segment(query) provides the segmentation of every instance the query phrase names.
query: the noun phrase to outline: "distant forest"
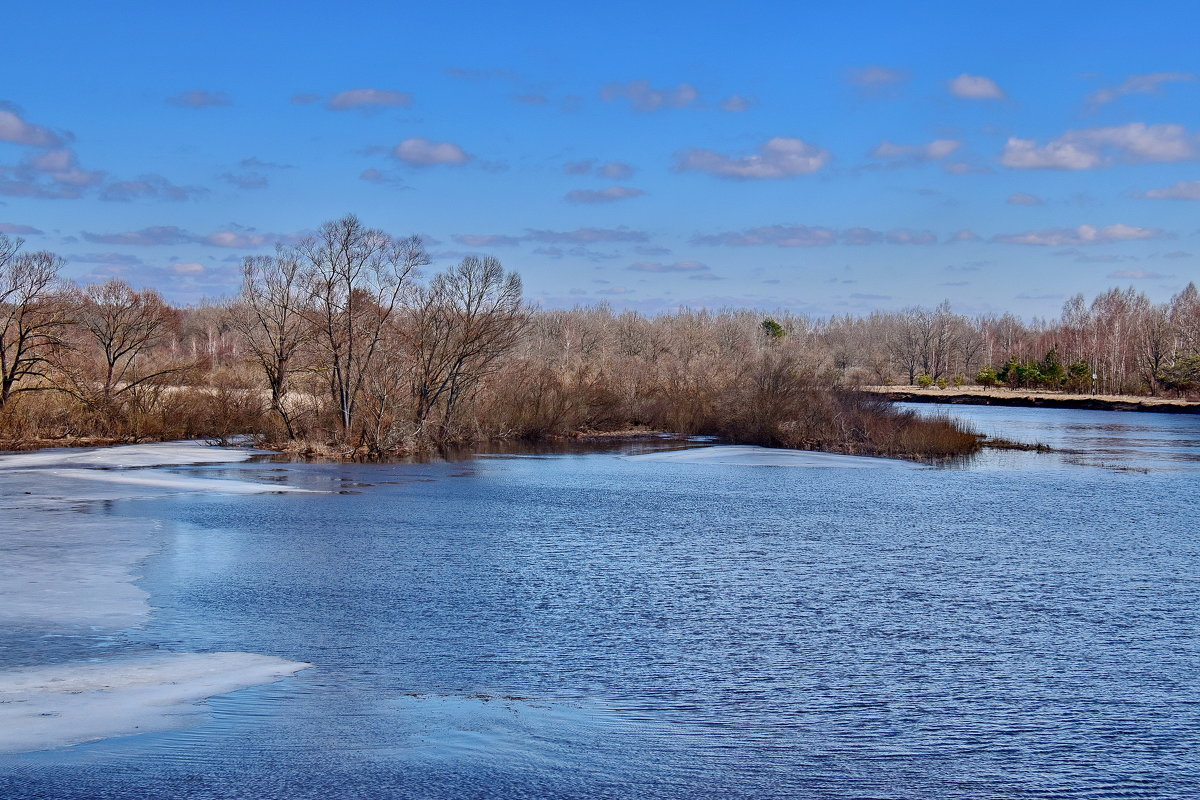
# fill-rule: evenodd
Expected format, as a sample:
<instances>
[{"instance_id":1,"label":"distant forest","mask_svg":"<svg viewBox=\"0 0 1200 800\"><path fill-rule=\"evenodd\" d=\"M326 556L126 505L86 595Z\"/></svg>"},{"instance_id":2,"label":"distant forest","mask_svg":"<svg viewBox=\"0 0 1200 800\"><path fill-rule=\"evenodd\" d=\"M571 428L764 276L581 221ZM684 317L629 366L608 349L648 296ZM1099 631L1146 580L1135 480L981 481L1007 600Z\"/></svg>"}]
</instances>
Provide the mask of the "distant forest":
<instances>
[{"instance_id":1,"label":"distant forest","mask_svg":"<svg viewBox=\"0 0 1200 800\"><path fill-rule=\"evenodd\" d=\"M934 455L978 447L972 436L947 424L937 428L853 390L870 384L993 385L1105 394L1195 395L1200 389L1200 294L1192 283L1166 303L1156 304L1132 288L1070 298L1059 319L1028 323L1012 315L965 317L949 306L816 319L785 313L691 310L648 316L601 306L541 311L524 303L520 278L491 257L469 257L445 272L421 276L429 260L419 239L390 237L350 216L326 223L315 236L270 255L245 258L243 291L234 300L195 307L172 307L153 289L138 290L119 280L79 287L62 280L63 258L0 235L0 438L13 447L57 441L127 440L251 434L264 444L307 454L395 454L433 446L500 438L533 439L641 429L714 434L744 442L875 454Z\"/></svg>"}]
</instances>

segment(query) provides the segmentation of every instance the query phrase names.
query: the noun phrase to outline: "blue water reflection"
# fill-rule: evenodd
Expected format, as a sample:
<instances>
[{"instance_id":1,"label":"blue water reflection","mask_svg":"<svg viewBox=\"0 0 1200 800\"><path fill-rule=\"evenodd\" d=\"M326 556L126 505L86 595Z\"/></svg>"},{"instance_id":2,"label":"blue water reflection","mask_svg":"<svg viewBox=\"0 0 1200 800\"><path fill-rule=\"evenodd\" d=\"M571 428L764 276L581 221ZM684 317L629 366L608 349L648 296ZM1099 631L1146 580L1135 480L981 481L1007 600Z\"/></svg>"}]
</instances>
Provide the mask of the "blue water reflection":
<instances>
[{"instance_id":1,"label":"blue water reflection","mask_svg":"<svg viewBox=\"0 0 1200 800\"><path fill-rule=\"evenodd\" d=\"M213 699L209 722L183 731L115 739L63 751L0 758L0 796L7 798L743 797L840 798L1184 797L1200 795L1200 545L1195 534L1198 429L1194 418L971 408L964 414L985 431L1093 452L1072 463L1060 454L1005 453L964 469L881 470L816 469L638 462L611 453L484 458L454 463L367 465L248 464L195 470L330 490L321 495L196 496L118 503L108 513L167 519L161 551L146 564L142 584L158 609L147 629L126 633L126 647L197 651L244 650L311 662L316 666L285 682Z\"/></svg>"}]
</instances>

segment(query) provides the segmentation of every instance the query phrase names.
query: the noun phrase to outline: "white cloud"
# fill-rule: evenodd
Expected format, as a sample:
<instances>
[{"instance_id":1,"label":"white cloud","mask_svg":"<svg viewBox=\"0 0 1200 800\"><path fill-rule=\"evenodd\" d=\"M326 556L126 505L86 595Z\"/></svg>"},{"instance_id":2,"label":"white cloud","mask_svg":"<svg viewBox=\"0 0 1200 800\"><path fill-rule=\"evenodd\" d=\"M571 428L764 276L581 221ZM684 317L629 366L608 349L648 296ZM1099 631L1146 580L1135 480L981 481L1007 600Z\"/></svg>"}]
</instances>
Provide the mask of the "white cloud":
<instances>
[{"instance_id":1,"label":"white cloud","mask_svg":"<svg viewBox=\"0 0 1200 800\"><path fill-rule=\"evenodd\" d=\"M512 246L517 245L521 242L520 238L504 235L468 234L456 235L452 237L455 242L470 247L477 247Z\"/></svg>"},{"instance_id":2,"label":"white cloud","mask_svg":"<svg viewBox=\"0 0 1200 800\"><path fill-rule=\"evenodd\" d=\"M753 107L758 102L753 98L745 97L738 94L734 94L724 99L719 103L719 107L724 111L736 113L743 112Z\"/></svg>"},{"instance_id":3,"label":"white cloud","mask_svg":"<svg viewBox=\"0 0 1200 800\"><path fill-rule=\"evenodd\" d=\"M772 225L736 231L694 236L691 240L692 244L735 247L771 245L781 247L822 247L838 244L860 246L879 244L908 245L929 245L937 243L937 237L929 231L906 229L895 229L885 232L863 227L853 227L842 230L819 226L791 225Z\"/></svg>"},{"instance_id":4,"label":"white cloud","mask_svg":"<svg viewBox=\"0 0 1200 800\"><path fill-rule=\"evenodd\" d=\"M291 243L300 239L297 235L258 232L251 228L245 228L234 225L230 229L216 231L202 237L175 226L155 226L135 231L110 234L99 234L83 232L82 237L89 242L127 246L155 246L189 244L201 244L218 247L239 248L257 248L278 242Z\"/></svg>"},{"instance_id":5,"label":"white cloud","mask_svg":"<svg viewBox=\"0 0 1200 800\"><path fill-rule=\"evenodd\" d=\"M907 229L896 229L889 231L885 234L886 241L890 244L901 244L929 245L937 243L937 238L932 232Z\"/></svg>"},{"instance_id":6,"label":"white cloud","mask_svg":"<svg viewBox=\"0 0 1200 800\"><path fill-rule=\"evenodd\" d=\"M0 140L17 144L38 147L55 147L61 145L63 141L61 137L44 127L27 122L15 111L0 107Z\"/></svg>"},{"instance_id":7,"label":"white cloud","mask_svg":"<svg viewBox=\"0 0 1200 800\"><path fill-rule=\"evenodd\" d=\"M242 189L259 189L266 188L269 184L269 180L266 175L258 172L235 173L231 172L226 172L219 175L219 179L236 187Z\"/></svg>"},{"instance_id":8,"label":"white cloud","mask_svg":"<svg viewBox=\"0 0 1200 800\"><path fill-rule=\"evenodd\" d=\"M597 173L600 177L617 180L621 180L629 178L635 173L636 169L632 166L626 163L620 162L609 162L597 168Z\"/></svg>"},{"instance_id":9,"label":"white cloud","mask_svg":"<svg viewBox=\"0 0 1200 800\"><path fill-rule=\"evenodd\" d=\"M627 267L628 270L655 273L684 272L698 273L710 270L709 266L701 262L688 260L671 263L653 262L637 262Z\"/></svg>"},{"instance_id":10,"label":"white cloud","mask_svg":"<svg viewBox=\"0 0 1200 800\"><path fill-rule=\"evenodd\" d=\"M1169 162L1195 159L1198 155L1195 138L1179 124L1148 124L1137 122L1119 126L1068 131L1058 138L1042 145L1033 140L1013 137L1008 140L1000 158L1002 165L1018 169L1055 169L1078 170L1106 167L1118 162Z\"/></svg>"},{"instance_id":11,"label":"white cloud","mask_svg":"<svg viewBox=\"0 0 1200 800\"><path fill-rule=\"evenodd\" d=\"M376 110L381 107L403 107L412 104L412 94L405 92L367 88L361 88L343 91L331 96L325 106L332 110Z\"/></svg>"},{"instance_id":12,"label":"white cloud","mask_svg":"<svg viewBox=\"0 0 1200 800\"><path fill-rule=\"evenodd\" d=\"M619 186L611 186L601 190L595 190L579 189L568 192L564 197L568 202L586 204L608 203L640 196L646 193L638 188Z\"/></svg>"},{"instance_id":13,"label":"white cloud","mask_svg":"<svg viewBox=\"0 0 1200 800\"><path fill-rule=\"evenodd\" d=\"M535 229L529 229L524 239L526 240L554 244L590 244L600 242L648 242L649 236L644 232L621 227L614 229L592 228L580 228L573 231L562 232L549 230Z\"/></svg>"},{"instance_id":14,"label":"white cloud","mask_svg":"<svg viewBox=\"0 0 1200 800\"><path fill-rule=\"evenodd\" d=\"M1094 168L1102 164L1102 156L1095 148L1063 140L1057 140L1039 147L1035 141L1011 137L1007 141L1000 160L1004 166L1020 169L1056 169L1081 170Z\"/></svg>"},{"instance_id":15,"label":"white cloud","mask_svg":"<svg viewBox=\"0 0 1200 800\"><path fill-rule=\"evenodd\" d=\"M393 149L392 156L412 166L421 167L439 164L465 164L473 157L466 153L459 145L448 142L436 142L418 137L414 137L404 140Z\"/></svg>"},{"instance_id":16,"label":"white cloud","mask_svg":"<svg viewBox=\"0 0 1200 800\"><path fill-rule=\"evenodd\" d=\"M947 241L952 243L978 241L982 238L973 231L969 229L960 229L951 235Z\"/></svg>"},{"instance_id":17,"label":"white cloud","mask_svg":"<svg viewBox=\"0 0 1200 800\"><path fill-rule=\"evenodd\" d=\"M162 176L154 174L146 174L135 180L111 182L104 186L99 195L100 199L106 201L124 202L148 198L181 201L198 198L209 192L202 187L177 185Z\"/></svg>"},{"instance_id":18,"label":"white cloud","mask_svg":"<svg viewBox=\"0 0 1200 800\"><path fill-rule=\"evenodd\" d=\"M1044 201L1038 196L1028 193L1021 192L1012 194L1007 198L1006 202L1011 205L1030 206L1037 206L1044 205Z\"/></svg>"},{"instance_id":19,"label":"white cloud","mask_svg":"<svg viewBox=\"0 0 1200 800\"><path fill-rule=\"evenodd\" d=\"M752 180L785 178L814 172L825 166L833 158L828 150L809 144L798 138L775 137L758 146L758 154L742 156L729 156L705 149L693 149L680 155L674 168L677 171L700 171L726 178Z\"/></svg>"},{"instance_id":20,"label":"white cloud","mask_svg":"<svg viewBox=\"0 0 1200 800\"><path fill-rule=\"evenodd\" d=\"M233 248L257 248L276 243L285 237L270 233L259 233L242 230L225 230L215 232L200 238L200 242L211 246Z\"/></svg>"},{"instance_id":21,"label":"white cloud","mask_svg":"<svg viewBox=\"0 0 1200 800\"><path fill-rule=\"evenodd\" d=\"M1148 190L1140 194L1141 197L1159 199L1175 199L1200 200L1200 180L1188 181L1182 180L1170 186Z\"/></svg>"},{"instance_id":22,"label":"white cloud","mask_svg":"<svg viewBox=\"0 0 1200 800\"><path fill-rule=\"evenodd\" d=\"M577 175L594 175L598 177L615 180L621 180L629 178L636 172L636 168L625 162L610 162L598 165L595 159L585 159L566 163L563 170L566 174Z\"/></svg>"},{"instance_id":23,"label":"white cloud","mask_svg":"<svg viewBox=\"0 0 1200 800\"><path fill-rule=\"evenodd\" d=\"M0 223L0 234L27 235L42 235L43 231L28 225L12 223Z\"/></svg>"},{"instance_id":24,"label":"white cloud","mask_svg":"<svg viewBox=\"0 0 1200 800\"><path fill-rule=\"evenodd\" d=\"M752 228L747 230L714 234L698 235L691 240L693 244L724 246L746 246L773 245L783 247L804 247L827 246L837 242L837 231L823 227L813 227L802 225L774 225Z\"/></svg>"},{"instance_id":25,"label":"white cloud","mask_svg":"<svg viewBox=\"0 0 1200 800\"><path fill-rule=\"evenodd\" d=\"M1143 280L1164 279L1173 278L1173 275L1167 275L1142 269L1129 269L1116 271L1108 274L1107 277L1113 279L1122 279Z\"/></svg>"},{"instance_id":26,"label":"white cloud","mask_svg":"<svg viewBox=\"0 0 1200 800\"><path fill-rule=\"evenodd\" d=\"M926 162L944 159L958 150L962 145L962 141L949 139L938 139L925 144L917 145L901 145L885 140L875 147L870 154L873 158L895 161Z\"/></svg>"},{"instance_id":27,"label":"white cloud","mask_svg":"<svg viewBox=\"0 0 1200 800\"><path fill-rule=\"evenodd\" d=\"M1002 89L991 79L983 76L975 76L964 73L949 82L949 88L952 94L958 97L968 99L1004 99L1006 95Z\"/></svg>"},{"instance_id":28,"label":"white cloud","mask_svg":"<svg viewBox=\"0 0 1200 800\"><path fill-rule=\"evenodd\" d=\"M97 234L86 232L82 234L83 238L90 242L103 244L147 246L174 245L195 242L195 237L186 231L175 226L155 226L136 231L111 234Z\"/></svg>"},{"instance_id":29,"label":"white cloud","mask_svg":"<svg viewBox=\"0 0 1200 800\"><path fill-rule=\"evenodd\" d=\"M83 169L78 163L75 153L66 147L26 153L19 164L9 167L0 167L0 194L51 199L74 199L80 197L85 189L100 184L106 177L103 171Z\"/></svg>"},{"instance_id":30,"label":"white cloud","mask_svg":"<svg viewBox=\"0 0 1200 800\"><path fill-rule=\"evenodd\" d=\"M1092 93L1087 99L1087 104L1094 108L1115 101L1121 97L1133 94L1155 94L1160 93L1162 84L1173 82L1193 81L1197 78L1194 74L1177 72L1132 75L1119 85L1100 89Z\"/></svg>"},{"instance_id":31,"label":"white cloud","mask_svg":"<svg viewBox=\"0 0 1200 800\"><path fill-rule=\"evenodd\" d=\"M908 79L908 73L903 70L876 65L850 70L847 74L847 81L867 94L878 94L895 87Z\"/></svg>"},{"instance_id":32,"label":"white cloud","mask_svg":"<svg viewBox=\"0 0 1200 800\"><path fill-rule=\"evenodd\" d=\"M681 83L676 87L668 89L654 89L646 80L637 80L626 83L610 83L601 90L601 98L608 103L623 98L628 100L634 110L646 112L669 108L684 108L692 105L699 99L699 94L695 87L687 83Z\"/></svg>"},{"instance_id":33,"label":"white cloud","mask_svg":"<svg viewBox=\"0 0 1200 800\"><path fill-rule=\"evenodd\" d=\"M212 92L204 90L189 91L167 98L166 102L171 105L187 108L198 109L202 108L230 106L232 104L227 92Z\"/></svg>"},{"instance_id":34,"label":"white cloud","mask_svg":"<svg viewBox=\"0 0 1200 800\"><path fill-rule=\"evenodd\" d=\"M1119 224L1102 227L1083 225L1073 228L1060 228L994 236L993 241L1004 243L1055 247L1118 242L1122 241L1151 239L1161 237L1163 230Z\"/></svg>"},{"instance_id":35,"label":"white cloud","mask_svg":"<svg viewBox=\"0 0 1200 800\"><path fill-rule=\"evenodd\" d=\"M392 174L376 168L369 168L361 172L359 176L360 180L378 185L402 189L408 188L407 184L400 176Z\"/></svg>"}]
</instances>

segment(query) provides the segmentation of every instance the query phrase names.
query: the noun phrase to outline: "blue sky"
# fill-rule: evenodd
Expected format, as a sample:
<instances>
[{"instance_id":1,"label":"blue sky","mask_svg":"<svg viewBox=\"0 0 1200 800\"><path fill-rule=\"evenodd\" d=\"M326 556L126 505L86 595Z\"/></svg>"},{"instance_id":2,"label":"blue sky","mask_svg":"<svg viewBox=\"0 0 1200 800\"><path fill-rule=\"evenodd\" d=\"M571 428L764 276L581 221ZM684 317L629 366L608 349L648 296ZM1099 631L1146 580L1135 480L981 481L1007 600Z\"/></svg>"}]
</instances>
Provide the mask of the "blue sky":
<instances>
[{"instance_id":1,"label":"blue sky","mask_svg":"<svg viewBox=\"0 0 1200 800\"><path fill-rule=\"evenodd\" d=\"M603 302L650 312L688 306L747 306L825 315L934 304L948 298L960 312L1055 316L1067 296L1132 284L1160 301L1200 276L1200 7L1194 3L1042 3L608 3L581 9L564 3L292 3L288 4L22 3L6 10L6 56L0 71L0 231L68 257L68 275L83 282L116 275L185 303L234 294L241 260L350 211L393 234L422 234L439 270L468 253L492 253L523 275L527 296L549 308Z\"/></svg>"}]
</instances>

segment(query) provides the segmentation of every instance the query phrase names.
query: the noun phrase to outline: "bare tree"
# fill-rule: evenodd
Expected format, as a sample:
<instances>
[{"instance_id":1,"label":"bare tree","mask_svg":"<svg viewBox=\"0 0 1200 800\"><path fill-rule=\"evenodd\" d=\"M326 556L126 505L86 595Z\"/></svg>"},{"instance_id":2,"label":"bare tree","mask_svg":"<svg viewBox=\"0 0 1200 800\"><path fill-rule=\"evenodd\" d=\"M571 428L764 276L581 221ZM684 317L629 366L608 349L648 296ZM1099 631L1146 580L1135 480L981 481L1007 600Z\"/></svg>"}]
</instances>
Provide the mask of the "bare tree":
<instances>
[{"instance_id":1,"label":"bare tree","mask_svg":"<svg viewBox=\"0 0 1200 800\"><path fill-rule=\"evenodd\" d=\"M51 389L49 384L36 380L47 378L53 352L63 344L61 334L68 321L69 305L54 287L64 260L49 252L18 253L23 241L0 235L0 408L4 407L15 393Z\"/></svg>"},{"instance_id":2,"label":"bare tree","mask_svg":"<svg viewBox=\"0 0 1200 800\"><path fill-rule=\"evenodd\" d=\"M915 384L918 368L923 367L928 352L926 346L927 342L926 333L928 329L928 312L912 307L900 313L896 318L891 328L888 344L889 353L900 371L907 375L909 385Z\"/></svg>"},{"instance_id":3,"label":"bare tree","mask_svg":"<svg viewBox=\"0 0 1200 800\"><path fill-rule=\"evenodd\" d=\"M292 412L288 405L287 396L297 354L313 339L314 328L305 316L312 293L312 276L304 267L305 263L296 252L279 246L275 256L254 256L245 258L243 265L243 284L240 304L233 309L234 325L243 336L258 366L266 379L270 394L270 410L280 418L289 439L294 439L296 434Z\"/></svg>"},{"instance_id":4,"label":"bare tree","mask_svg":"<svg viewBox=\"0 0 1200 800\"><path fill-rule=\"evenodd\" d=\"M396 310L402 292L416 269L430 262L419 237L394 238L380 230L366 228L354 214L325 223L316 236L307 238L297 246L296 252L311 275L311 305L305 312L314 325L327 358L328 383L343 443L353 436L358 401L379 352L386 324Z\"/></svg>"},{"instance_id":5,"label":"bare tree","mask_svg":"<svg viewBox=\"0 0 1200 800\"><path fill-rule=\"evenodd\" d=\"M1200 292L1194 282L1189 284L1170 300L1170 317L1173 328L1177 331L1180 338L1180 347L1187 353L1195 353L1200 352Z\"/></svg>"},{"instance_id":6,"label":"bare tree","mask_svg":"<svg viewBox=\"0 0 1200 800\"><path fill-rule=\"evenodd\" d=\"M1157 395L1161 387L1161 377L1164 369L1173 363L1178 344L1178 332L1171 323L1168 306L1145 306L1136 320L1137 355L1144 379L1152 395Z\"/></svg>"},{"instance_id":7,"label":"bare tree","mask_svg":"<svg viewBox=\"0 0 1200 800\"><path fill-rule=\"evenodd\" d=\"M75 394L89 404L111 412L119 399L146 384L183 369L179 364L147 366L145 362L150 351L167 339L172 311L157 292L150 290L137 291L124 281L113 279L104 283L87 286L83 292L81 322L91 344L99 350L96 364L87 364L74 375Z\"/></svg>"},{"instance_id":8,"label":"bare tree","mask_svg":"<svg viewBox=\"0 0 1200 800\"><path fill-rule=\"evenodd\" d=\"M441 429L436 435L443 440L450 434L457 406L494 367L498 358L513 346L525 323L525 315L521 299L522 285L517 273L506 273L497 258L468 256L456 267L434 278L427 289L416 293L412 316L411 337L416 360L413 389L416 428L422 432L435 408L441 407Z\"/></svg>"}]
</instances>

